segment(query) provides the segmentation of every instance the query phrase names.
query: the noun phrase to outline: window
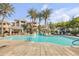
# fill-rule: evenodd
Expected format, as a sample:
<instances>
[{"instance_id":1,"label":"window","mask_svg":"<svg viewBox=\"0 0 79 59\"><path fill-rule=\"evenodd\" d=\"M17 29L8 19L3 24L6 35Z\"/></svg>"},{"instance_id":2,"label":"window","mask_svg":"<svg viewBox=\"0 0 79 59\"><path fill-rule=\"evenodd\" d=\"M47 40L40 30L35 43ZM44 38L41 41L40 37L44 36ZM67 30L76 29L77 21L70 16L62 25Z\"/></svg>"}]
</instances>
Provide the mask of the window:
<instances>
[{"instance_id":1,"label":"window","mask_svg":"<svg viewBox=\"0 0 79 59\"><path fill-rule=\"evenodd\" d=\"M25 23L25 21L21 21L21 23Z\"/></svg>"},{"instance_id":2,"label":"window","mask_svg":"<svg viewBox=\"0 0 79 59\"><path fill-rule=\"evenodd\" d=\"M5 30L5 28L2 29Z\"/></svg>"},{"instance_id":3,"label":"window","mask_svg":"<svg viewBox=\"0 0 79 59\"><path fill-rule=\"evenodd\" d=\"M2 24L1 22L0 25Z\"/></svg>"},{"instance_id":4,"label":"window","mask_svg":"<svg viewBox=\"0 0 79 59\"><path fill-rule=\"evenodd\" d=\"M6 25L6 23L3 23L3 25Z\"/></svg>"}]
</instances>

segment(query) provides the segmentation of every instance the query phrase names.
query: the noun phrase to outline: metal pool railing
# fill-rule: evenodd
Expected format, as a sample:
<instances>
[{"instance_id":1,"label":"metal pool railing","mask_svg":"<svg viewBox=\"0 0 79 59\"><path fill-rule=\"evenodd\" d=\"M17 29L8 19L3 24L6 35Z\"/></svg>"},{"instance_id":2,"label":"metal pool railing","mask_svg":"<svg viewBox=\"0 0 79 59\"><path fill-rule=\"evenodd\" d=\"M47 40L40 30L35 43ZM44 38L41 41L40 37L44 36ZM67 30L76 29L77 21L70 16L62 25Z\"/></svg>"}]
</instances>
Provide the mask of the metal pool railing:
<instances>
[{"instance_id":1,"label":"metal pool railing","mask_svg":"<svg viewBox=\"0 0 79 59\"><path fill-rule=\"evenodd\" d=\"M74 45L79 46L79 40L79 39L75 40L71 43ZM78 43L76 43L77 41Z\"/></svg>"}]
</instances>

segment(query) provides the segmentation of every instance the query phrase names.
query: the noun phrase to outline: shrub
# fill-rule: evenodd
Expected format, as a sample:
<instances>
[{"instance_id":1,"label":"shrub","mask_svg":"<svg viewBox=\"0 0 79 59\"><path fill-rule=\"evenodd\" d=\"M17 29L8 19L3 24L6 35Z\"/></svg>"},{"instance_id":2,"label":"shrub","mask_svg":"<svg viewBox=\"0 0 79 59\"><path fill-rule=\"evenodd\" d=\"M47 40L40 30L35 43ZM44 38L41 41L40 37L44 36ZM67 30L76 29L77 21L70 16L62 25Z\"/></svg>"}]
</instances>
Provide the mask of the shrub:
<instances>
[{"instance_id":1,"label":"shrub","mask_svg":"<svg viewBox=\"0 0 79 59\"><path fill-rule=\"evenodd\" d=\"M71 34L75 35L79 34L79 30L75 30L71 31Z\"/></svg>"},{"instance_id":2,"label":"shrub","mask_svg":"<svg viewBox=\"0 0 79 59\"><path fill-rule=\"evenodd\" d=\"M50 34L55 34L55 31L53 30L49 31L52 33Z\"/></svg>"}]
</instances>

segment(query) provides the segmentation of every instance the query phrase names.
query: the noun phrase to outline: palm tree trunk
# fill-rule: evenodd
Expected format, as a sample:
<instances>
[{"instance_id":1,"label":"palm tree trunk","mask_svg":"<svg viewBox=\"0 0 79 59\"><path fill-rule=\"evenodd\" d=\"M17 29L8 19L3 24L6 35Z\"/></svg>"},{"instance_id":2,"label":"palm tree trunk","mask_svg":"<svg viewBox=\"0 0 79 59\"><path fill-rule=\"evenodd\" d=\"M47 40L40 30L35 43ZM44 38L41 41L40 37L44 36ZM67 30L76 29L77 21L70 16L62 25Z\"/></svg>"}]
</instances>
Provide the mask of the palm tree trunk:
<instances>
[{"instance_id":1,"label":"palm tree trunk","mask_svg":"<svg viewBox=\"0 0 79 59\"><path fill-rule=\"evenodd\" d=\"M33 27L33 24L34 26L36 22L34 21L37 19L33 18L33 22L32 25ZM34 33L34 29L32 26L32 29L32 33Z\"/></svg>"},{"instance_id":2,"label":"palm tree trunk","mask_svg":"<svg viewBox=\"0 0 79 59\"><path fill-rule=\"evenodd\" d=\"M45 21L45 28L47 24L46 18Z\"/></svg>"},{"instance_id":3,"label":"palm tree trunk","mask_svg":"<svg viewBox=\"0 0 79 59\"><path fill-rule=\"evenodd\" d=\"M39 20L39 24L38 29L40 34L40 18Z\"/></svg>"},{"instance_id":4,"label":"palm tree trunk","mask_svg":"<svg viewBox=\"0 0 79 59\"><path fill-rule=\"evenodd\" d=\"M3 16L2 20L1 29L1 33L3 37L4 35L3 24L3 23L5 16Z\"/></svg>"},{"instance_id":5,"label":"palm tree trunk","mask_svg":"<svg viewBox=\"0 0 79 59\"><path fill-rule=\"evenodd\" d=\"M36 23L36 19L34 17L34 23Z\"/></svg>"},{"instance_id":6,"label":"palm tree trunk","mask_svg":"<svg viewBox=\"0 0 79 59\"><path fill-rule=\"evenodd\" d=\"M34 18L32 18L32 22L31 26L32 26L30 29L30 34L34 33L33 32L33 28Z\"/></svg>"},{"instance_id":7,"label":"palm tree trunk","mask_svg":"<svg viewBox=\"0 0 79 59\"><path fill-rule=\"evenodd\" d=\"M33 17L32 21L32 25L35 21L35 20Z\"/></svg>"}]
</instances>

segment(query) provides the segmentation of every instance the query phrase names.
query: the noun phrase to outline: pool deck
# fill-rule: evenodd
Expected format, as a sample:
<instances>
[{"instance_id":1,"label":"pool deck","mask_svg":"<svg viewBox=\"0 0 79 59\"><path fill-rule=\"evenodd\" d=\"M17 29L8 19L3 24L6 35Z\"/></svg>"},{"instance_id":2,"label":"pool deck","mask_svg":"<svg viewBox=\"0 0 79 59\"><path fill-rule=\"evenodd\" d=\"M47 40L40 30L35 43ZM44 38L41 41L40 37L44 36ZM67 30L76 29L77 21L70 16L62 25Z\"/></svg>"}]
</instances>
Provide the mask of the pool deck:
<instances>
[{"instance_id":1,"label":"pool deck","mask_svg":"<svg viewBox=\"0 0 79 59\"><path fill-rule=\"evenodd\" d=\"M53 44L43 43L36 43L24 41L20 41L8 40L0 40L0 44L9 44L5 47L0 47L0 56L79 56L79 47L69 47L61 46Z\"/></svg>"}]
</instances>

